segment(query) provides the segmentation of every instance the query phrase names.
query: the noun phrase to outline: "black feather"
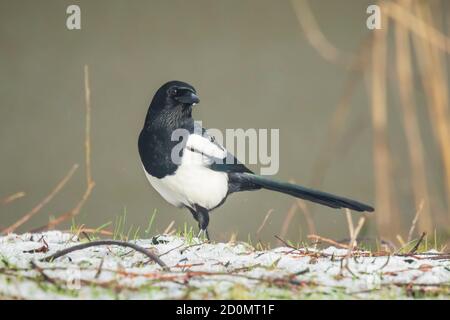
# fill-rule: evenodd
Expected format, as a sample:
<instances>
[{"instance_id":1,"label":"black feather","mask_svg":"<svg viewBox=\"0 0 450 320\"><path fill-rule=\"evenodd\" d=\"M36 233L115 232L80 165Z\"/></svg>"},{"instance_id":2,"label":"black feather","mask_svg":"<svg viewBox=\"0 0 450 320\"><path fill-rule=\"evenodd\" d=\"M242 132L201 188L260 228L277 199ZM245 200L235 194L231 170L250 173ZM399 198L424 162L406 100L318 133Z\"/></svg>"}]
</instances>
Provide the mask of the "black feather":
<instances>
[{"instance_id":1,"label":"black feather","mask_svg":"<svg viewBox=\"0 0 450 320\"><path fill-rule=\"evenodd\" d=\"M334 208L346 208L361 212L371 212L375 210L370 206L357 201L342 197L320 191L314 190L290 183L282 182L277 181L253 174L245 173L231 173L229 176L229 183L230 193L233 192L251 190L262 188L287 194L299 198L317 203Z\"/></svg>"}]
</instances>

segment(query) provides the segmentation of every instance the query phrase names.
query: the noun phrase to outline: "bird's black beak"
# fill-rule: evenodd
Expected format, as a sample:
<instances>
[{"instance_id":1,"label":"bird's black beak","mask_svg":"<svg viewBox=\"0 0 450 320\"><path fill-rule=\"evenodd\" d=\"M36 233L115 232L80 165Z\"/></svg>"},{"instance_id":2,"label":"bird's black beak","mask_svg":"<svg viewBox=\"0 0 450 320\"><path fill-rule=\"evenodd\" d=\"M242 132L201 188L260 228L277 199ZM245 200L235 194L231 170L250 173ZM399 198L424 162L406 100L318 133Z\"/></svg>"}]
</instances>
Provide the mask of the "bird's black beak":
<instances>
[{"instance_id":1,"label":"bird's black beak","mask_svg":"<svg viewBox=\"0 0 450 320\"><path fill-rule=\"evenodd\" d=\"M198 104L200 101L199 97L193 92L189 91L187 91L184 94L175 98L178 101L184 104L195 105L193 104Z\"/></svg>"}]
</instances>

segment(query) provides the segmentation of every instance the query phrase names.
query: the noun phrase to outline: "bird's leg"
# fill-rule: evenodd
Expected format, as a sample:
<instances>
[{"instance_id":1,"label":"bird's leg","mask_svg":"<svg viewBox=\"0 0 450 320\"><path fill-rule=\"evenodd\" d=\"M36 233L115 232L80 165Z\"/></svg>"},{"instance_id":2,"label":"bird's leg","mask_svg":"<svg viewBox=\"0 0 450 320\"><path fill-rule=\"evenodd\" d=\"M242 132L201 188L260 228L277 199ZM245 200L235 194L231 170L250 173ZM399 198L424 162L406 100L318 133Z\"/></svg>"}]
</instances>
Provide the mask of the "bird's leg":
<instances>
[{"instance_id":1,"label":"bird's leg","mask_svg":"<svg viewBox=\"0 0 450 320\"><path fill-rule=\"evenodd\" d=\"M201 239L205 231L205 230L200 229L198 233L197 238Z\"/></svg>"},{"instance_id":2,"label":"bird's leg","mask_svg":"<svg viewBox=\"0 0 450 320\"><path fill-rule=\"evenodd\" d=\"M199 219L198 221L198 215L197 211L189 207L187 207L191 213L193 217L198 223Z\"/></svg>"},{"instance_id":3,"label":"bird's leg","mask_svg":"<svg viewBox=\"0 0 450 320\"><path fill-rule=\"evenodd\" d=\"M205 229L201 229L200 224L199 226L200 230L197 237L200 238L202 238L203 234L205 234L207 240L210 241L209 233L208 232L207 228Z\"/></svg>"},{"instance_id":4,"label":"bird's leg","mask_svg":"<svg viewBox=\"0 0 450 320\"><path fill-rule=\"evenodd\" d=\"M200 224L199 226L200 230L197 237L200 238L204 235L202 234L205 234L207 240L210 241L209 233L208 232L207 228L205 229L201 229Z\"/></svg>"},{"instance_id":5,"label":"bird's leg","mask_svg":"<svg viewBox=\"0 0 450 320\"><path fill-rule=\"evenodd\" d=\"M196 210L198 225L199 223L200 233L204 232L208 241L210 241L209 233L207 229L207 228L209 224L209 212L205 208L198 206L196 206Z\"/></svg>"},{"instance_id":6,"label":"bird's leg","mask_svg":"<svg viewBox=\"0 0 450 320\"><path fill-rule=\"evenodd\" d=\"M198 223L199 229L198 238L201 238L202 235L205 234L208 241L210 240L209 233L207 229L207 227L209 223L209 215L208 211L204 208L197 205L196 207L195 205L195 209L188 207L194 218Z\"/></svg>"}]
</instances>

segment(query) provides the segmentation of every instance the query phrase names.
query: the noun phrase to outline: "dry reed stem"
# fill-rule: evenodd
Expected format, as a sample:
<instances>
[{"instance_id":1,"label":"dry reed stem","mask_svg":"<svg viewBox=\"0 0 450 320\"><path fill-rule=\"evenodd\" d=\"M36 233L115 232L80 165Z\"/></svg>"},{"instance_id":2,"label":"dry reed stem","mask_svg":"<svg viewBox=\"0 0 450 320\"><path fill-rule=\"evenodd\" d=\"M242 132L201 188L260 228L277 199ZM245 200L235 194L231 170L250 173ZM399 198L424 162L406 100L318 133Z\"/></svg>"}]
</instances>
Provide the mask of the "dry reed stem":
<instances>
[{"instance_id":1,"label":"dry reed stem","mask_svg":"<svg viewBox=\"0 0 450 320\"><path fill-rule=\"evenodd\" d=\"M14 231L25 223L38 213L43 207L53 199L66 184L71 178L77 169L79 164L75 164L68 172L65 177L61 180L59 182L51 192L40 202L26 214L13 224L2 231L3 234L13 233Z\"/></svg>"},{"instance_id":2,"label":"dry reed stem","mask_svg":"<svg viewBox=\"0 0 450 320\"><path fill-rule=\"evenodd\" d=\"M308 232L311 234L315 234L317 233L315 223L310 210L309 209L309 208L305 201L300 199L296 199L297 206L298 206L304 215L307 224L308 230Z\"/></svg>"},{"instance_id":3,"label":"dry reed stem","mask_svg":"<svg viewBox=\"0 0 450 320\"><path fill-rule=\"evenodd\" d=\"M82 197L75 207L69 211L63 214L58 217L51 220L45 226L32 230L35 232L51 229L55 228L58 225L78 215L86 202L90 196L92 191L95 186L95 183L92 178L91 171L91 105L90 94L89 69L86 64L84 67L84 78L85 100L86 109L85 126L85 139L84 143L85 149L86 180L87 185L84 193Z\"/></svg>"},{"instance_id":4,"label":"dry reed stem","mask_svg":"<svg viewBox=\"0 0 450 320\"><path fill-rule=\"evenodd\" d=\"M328 41L320 29L307 0L290 0L299 23L304 31L307 39L313 48L326 60L332 63L348 64L348 60L347 58L348 54L344 54L340 51Z\"/></svg>"},{"instance_id":5,"label":"dry reed stem","mask_svg":"<svg viewBox=\"0 0 450 320\"><path fill-rule=\"evenodd\" d=\"M163 234L169 234L169 233L173 227L173 226L175 223L175 222L173 219L164 231Z\"/></svg>"},{"instance_id":6,"label":"dry reed stem","mask_svg":"<svg viewBox=\"0 0 450 320\"><path fill-rule=\"evenodd\" d=\"M412 239L413 233L415 229L416 225L423 208L425 200L424 202L423 199L419 205L414 218L410 229L408 235L407 242L410 242Z\"/></svg>"},{"instance_id":7,"label":"dry reed stem","mask_svg":"<svg viewBox=\"0 0 450 320\"><path fill-rule=\"evenodd\" d=\"M400 105L406 139L408 148L412 181L411 183L415 200L415 207L417 212L420 205L423 210L419 222L420 229L431 232L433 225L431 217L431 213L425 162L424 156L423 143L421 138L414 97L414 88L411 55L411 50L409 40L409 35L405 27L400 24L396 24L396 62L398 81L398 88L401 101ZM403 0L401 3L406 7L411 4L411 0ZM424 203L423 199L427 200Z\"/></svg>"},{"instance_id":8,"label":"dry reed stem","mask_svg":"<svg viewBox=\"0 0 450 320\"><path fill-rule=\"evenodd\" d=\"M289 209L287 215L283 221L282 228L280 232L281 237L285 237L287 233L290 223L294 215L297 210L297 208L300 209L304 216L307 224L308 233L312 234L316 234L316 228L314 220L310 211L305 201L301 199L295 199L294 202ZM291 183L295 183L295 180L290 180Z\"/></svg>"},{"instance_id":9,"label":"dry reed stem","mask_svg":"<svg viewBox=\"0 0 450 320\"><path fill-rule=\"evenodd\" d=\"M366 216L364 214L359 220L357 225L355 229L354 228L353 236L350 240L348 247L349 247L349 251L347 255L348 256L350 256L352 251L356 245L357 238L366 220Z\"/></svg>"},{"instance_id":10,"label":"dry reed stem","mask_svg":"<svg viewBox=\"0 0 450 320\"><path fill-rule=\"evenodd\" d=\"M263 221L258 229L256 233L256 237L259 238L260 234L264 227L274 210L272 209L270 209L265 216L264 220Z\"/></svg>"},{"instance_id":11,"label":"dry reed stem","mask_svg":"<svg viewBox=\"0 0 450 320\"><path fill-rule=\"evenodd\" d=\"M37 232L45 230L53 229L58 225L76 216L80 213L81 208L82 208L89 197L95 184L93 182L92 184L88 186L83 195L81 199L72 210L69 211L56 218L55 218L50 221L43 227L33 230L33 232Z\"/></svg>"},{"instance_id":12,"label":"dry reed stem","mask_svg":"<svg viewBox=\"0 0 450 320\"><path fill-rule=\"evenodd\" d=\"M432 123L433 133L438 144L444 169L444 181L446 189L447 201L450 200L450 131L449 124L448 95L447 90L448 86L448 82L446 73L447 67L445 58L442 53L437 47L419 37L414 37L414 42L417 52L422 82L425 89L428 106L429 116ZM423 2L421 6L415 2L414 8L418 17L433 26L434 22L428 5ZM422 24L418 24L416 28L423 29L421 32L431 37L431 31Z\"/></svg>"},{"instance_id":13,"label":"dry reed stem","mask_svg":"<svg viewBox=\"0 0 450 320\"><path fill-rule=\"evenodd\" d=\"M413 33L423 41L445 52L450 53L450 38L431 25L432 20L426 21L419 17L414 15L404 7L393 1L385 2L383 4L382 12L392 18L396 23L401 25ZM413 6L418 4L417 0L413 5ZM426 4L427 2L423 0L422 4Z\"/></svg>"},{"instance_id":14,"label":"dry reed stem","mask_svg":"<svg viewBox=\"0 0 450 320\"><path fill-rule=\"evenodd\" d=\"M398 242L399 242L401 247L404 247L406 244L402 237L400 237L402 236L398 234L397 236L396 234L396 238Z\"/></svg>"},{"instance_id":15,"label":"dry reed stem","mask_svg":"<svg viewBox=\"0 0 450 320\"><path fill-rule=\"evenodd\" d=\"M237 233L233 232L232 232L230 236L230 238L228 242L229 243L236 243L237 239Z\"/></svg>"},{"instance_id":16,"label":"dry reed stem","mask_svg":"<svg viewBox=\"0 0 450 320\"><path fill-rule=\"evenodd\" d=\"M5 205L9 204L20 198L24 197L26 195L25 192L17 192L15 193L5 197L4 198L0 200L0 204Z\"/></svg>"},{"instance_id":17,"label":"dry reed stem","mask_svg":"<svg viewBox=\"0 0 450 320\"><path fill-rule=\"evenodd\" d=\"M340 97L334 113L328 126L327 138L324 145L320 150L313 165L310 183L312 186L317 188L321 186L328 168L332 162L335 151L343 148L338 147L338 141L342 138L346 122L351 109L351 99L362 76L362 71L367 67L367 59L366 57L372 41L373 37L371 36L366 38L361 45L350 66L349 73L345 82L343 91ZM346 144L348 142L344 140Z\"/></svg>"},{"instance_id":18,"label":"dry reed stem","mask_svg":"<svg viewBox=\"0 0 450 320\"><path fill-rule=\"evenodd\" d=\"M371 100L372 125L374 130L373 137L374 169L376 201L377 214L375 215L378 227L378 231L383 238L396 233L397 228L394 217L393 202L393 187L391 179L391 165L390 152L388 144L387 125L388 118L387 113L386 88L387 50L387 42L388 22L383 14L383 28L374 31L374 39L372 49L372 58L371 73L372 77Z\"/></svg>"},{"instance_id":19,"label":"dry reed stem","mask_svg":"<svg viewBox=\"0 0 450 320\"><path fill-rule=\"evenodd\" d=\"M354 235L355 230L354 227L352 218L350 210L346 208L345 211L346 218L348 226L350 239L352 239Z\"/></svg>"},{"instance_id":20,"label":"dry reed stem","mask_svg":"<svg viewBox=\"0 0 450 320\"><path fill-rule=\"evenodd\" d=\"M344 268L349 271L353 276L355 274L350 270L349 265L349 259L351 256L354 249L355 249L356 245L357 238L364 224L366 219L366 215L363 215L359 220L357 225L355 229L354 228L353 236L350 240L349 242L347 254L345 256L341 261L341 274Z\"/></svg>"},{"instance_id":21,"label":"dry reed stem","mask_svg":"<svg viewBox=\"0 0 450 320\"><path fill-rule=\"evenodd\" d=\"M91 94L89 76L89 69L88 65L84 65L84 77L85 99L86 112L85 127L85 152L86 174L86 180L88 186L94 183L92 178L91 169L91 100L90 96Z\"/></svg>"},{"instance_id":22,"label":"dry reed stem","mask_svg":"<svg viewBox=\"0 0 450 320\"><path fill-rule=\"evenodd\" d=\"M280 236L283 238L285 237L287 233L291 222L297 210L297 204L295 203L293 203L288 211L284 220L283 221L282 227L280 232Z\"/></svg>"}]
</instances>

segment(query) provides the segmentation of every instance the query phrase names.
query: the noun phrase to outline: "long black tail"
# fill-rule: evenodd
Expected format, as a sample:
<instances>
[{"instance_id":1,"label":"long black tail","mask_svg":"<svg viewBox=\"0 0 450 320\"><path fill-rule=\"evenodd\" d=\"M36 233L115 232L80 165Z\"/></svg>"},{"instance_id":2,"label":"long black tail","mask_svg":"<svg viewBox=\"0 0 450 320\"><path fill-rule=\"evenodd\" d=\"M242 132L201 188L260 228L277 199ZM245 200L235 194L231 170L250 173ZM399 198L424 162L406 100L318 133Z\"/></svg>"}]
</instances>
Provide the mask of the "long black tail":
<instances>
[{"instance_id":1,"label":"long black tail","mask_svg":"<svg viewBox=\"0 0 450 320\"><path fill-rule=\"evenodd\" d=\"M374 208L370 206L354 200L319 191L310 189L290 183L276 181L256 175L247 173L233 173L231 177L233 183L242 186L241 188L235 188L239 191L258 189L258 187L291 195L292 196L310 201L334 208L346 208L361 212L365 211L370 212L374 211Z\"/></svg>"}]
</instances>

